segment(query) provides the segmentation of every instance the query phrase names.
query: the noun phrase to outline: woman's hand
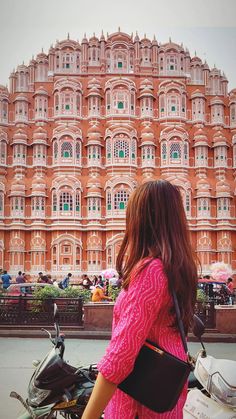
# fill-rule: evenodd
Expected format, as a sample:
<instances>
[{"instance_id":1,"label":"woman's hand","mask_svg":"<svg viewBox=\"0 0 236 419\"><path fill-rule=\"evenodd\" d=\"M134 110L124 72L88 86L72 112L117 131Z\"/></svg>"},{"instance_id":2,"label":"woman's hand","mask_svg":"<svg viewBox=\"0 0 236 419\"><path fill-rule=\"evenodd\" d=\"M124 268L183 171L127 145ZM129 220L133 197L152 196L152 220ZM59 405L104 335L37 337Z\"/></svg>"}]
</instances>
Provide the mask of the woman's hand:
<instances>
[{"instance_id":1,"label":"woman's hand","mask_svg":"<svg viewBox=\"0 0 236 419\"><path fill-rule=\"evenodd\" d=\"M81 419L100 419L101 416L105 408L112 397L118 385L112 383L105 378L101 373L99 373L92 393Z\"/></svg>"}]
</instances>

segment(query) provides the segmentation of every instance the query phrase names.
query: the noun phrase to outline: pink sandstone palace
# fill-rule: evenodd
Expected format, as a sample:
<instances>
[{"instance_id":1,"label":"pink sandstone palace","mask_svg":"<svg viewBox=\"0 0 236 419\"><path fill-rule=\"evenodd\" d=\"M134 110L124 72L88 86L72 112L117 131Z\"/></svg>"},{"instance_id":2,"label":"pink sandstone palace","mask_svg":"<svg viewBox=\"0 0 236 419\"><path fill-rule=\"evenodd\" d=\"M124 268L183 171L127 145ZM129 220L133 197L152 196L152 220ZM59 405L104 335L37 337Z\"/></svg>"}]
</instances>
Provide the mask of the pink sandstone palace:
<instances>
[{"instance_id":1,"label":"pink sandstone palace","mask_svg":"<svg viewBox=\"0 0 236 419\"><path fill-rule=\"evenodd\" d=\"M69 271L76 277L85 272L93 275L108 267L114 267L125 226L125 209L132 190L139 184L151 179L166 179L180 187L194 247L202 264L203 273L208 273L210 264L215 261L223 261L231 265L236 273L235 225L236 163L236 90L227 91L227 78L216 68L211 69L196 56L191 57L187 49L172 42L161 44L157 41L126 34L120 31L113 34L85 39L80 43L68 38L51 47L48 54L41 52L26 65L20 65L10 76L9 90L0 85L0 266L14 275L19 270L36 275L41 270L59 278Z\"/></svg>"}]
</instances>

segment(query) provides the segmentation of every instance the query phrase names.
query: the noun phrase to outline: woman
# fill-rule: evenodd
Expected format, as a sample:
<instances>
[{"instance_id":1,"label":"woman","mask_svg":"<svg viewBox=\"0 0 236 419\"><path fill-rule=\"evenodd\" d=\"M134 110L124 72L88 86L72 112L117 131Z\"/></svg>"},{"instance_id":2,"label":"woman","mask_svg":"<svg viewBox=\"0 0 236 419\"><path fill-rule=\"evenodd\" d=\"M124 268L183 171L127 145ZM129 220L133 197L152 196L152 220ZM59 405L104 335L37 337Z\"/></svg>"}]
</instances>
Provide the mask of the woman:
<instances>
[{"instance_id":1,"label":"woman","mask_svg":"<svg viewBox=\"0 0 236 419\"><path fill-rule=\"evenodd\" d=\"M152 419L156 418L181 419L183 406L186 398L187 383L177 404L172 411L160 414L154 412L140 404L117 388L118 384L126 378L132 370L137 356L146 339L155 342L169 352L181 359L186 360L186 356L178 329L169 283L172 282L177 295L186 334L193 314L196 295L197 277L197 271L191 247L185 214L180 193L177 187L166 181L161 180L147 182L136 189L129 200L126 215L126 231L117 260L117 270L123 279L123 289L118 297L114 312L112 338L105 355L98 365L99 374L91 397L82 417L84 419L98 419L105 408L105 419Z\"/></svg>"}]
</instances>

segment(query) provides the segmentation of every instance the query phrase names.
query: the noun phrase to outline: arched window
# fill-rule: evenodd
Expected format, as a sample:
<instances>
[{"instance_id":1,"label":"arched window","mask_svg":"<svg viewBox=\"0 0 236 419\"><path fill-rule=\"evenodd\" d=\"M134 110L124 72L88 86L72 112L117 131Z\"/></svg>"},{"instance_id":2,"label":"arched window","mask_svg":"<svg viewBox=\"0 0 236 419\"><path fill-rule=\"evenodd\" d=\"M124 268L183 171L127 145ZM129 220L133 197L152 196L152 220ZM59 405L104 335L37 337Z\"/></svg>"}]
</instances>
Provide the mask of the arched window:
<instances>
[{"instance_id":1,"label":"arched window","mask_svg":"<svg viewBox=\"0 0 236 419\"><path fill-rule=\"evenodd\" d=\"M12 197L11 200L11 216L14 217L24 217L25 199L22 197Z\"/></svg>"},{"instance_id":2,"label":"arched window","mask_svg":"<svg viewBox=\"0 0 236 419\"><path fill-rule=\"evenodd\" d=\"M107 163L110 163L112 158L112 150L111 143L111 139L109 139L111 138L107 139L106 144L106 149Z\"/></svg>"},{"instance_id":3,"label":"arched window","mask_svg":"<svg viewBox=\"0 0 236 419\"><path fill-rule=\"evenodd\" d=\"M129 158L129 142L126 140L119 139L121 140L116 140L114 144L114 157L120 159Z\"/></svg>"},{"instance_id":4,"label":"arched window","mask_svg":"<svg viewBox=\"0 0 236 419\"><path fill-rule=\"evenodd\" d=\"M71 194L71 193L66 192L62 192L60 195L59 208L60 211L64 212L69 211L71 212L73 209L73 198Z\"/></svg>"},{"instance_id":5,"label":"arched window","mask_svg":"<svg viewBox=\"0 0 236 419\"><path fill-rule=\"evenodd\" d=\"M52 193L52 200L53 212L56 212L58 208L57 205L57 195L55 189Z\"/></svg>"},{"instance_id":6,"label":"arched window","mask_svg":"<svg viewBox=\"0 0 236 419\"><path fill-rule=\"evenodd\" d=\"M78 192L76 192L75 203L75 207L76 215L79 215L80 213L81 208L80 201L80 193Z\"/></svg>"},{"instance_id":7,"label":"arched window","mask_svg":"<svg viewBox=\"0 0 236 419\"><path fill-rule=\"evenodd\" d=\"M58 144L55 140L54 142L53 147L53 155L55 160L57 160L58 156Z\"/></svg>"},{"instance_id":8,"label":"arched window","mask_svg":"<svg viewBox=\"0 0 236 419\"><path fill-rule=\"evenodd\" d=\"M231 105L230 103L230 126L232 127L236 127L236 103L232 103Z\"/></svg>"},{"instance_id":9,"label":"arched window","mask_svg":"<svg viewBox=\"0 0 236 419\"><path fill-rule=\"evenodd\" d=\"M210 217L210 202L209 198L199 198L198 197L197 202L198 208L197 206L198 213L198 217L203 217L207 218Z\"/></svg>"},{"instance_id":10,"label":"arched window","mask_svg":"<svg viewBox=\"0 0 236 419\"><path fill-rule=\"evenodd\" d=\"M223 198L217 198L217 216L218 218L222 217L229 217L230 215L230 202L229 198L221 197Z\"/></svg>"},{"instance_id":11,"label":"arched window","mask_svg":"<svg viewBox=\"0 0 236 419\"><path fill-rule=\"evenodd\" d=\"M225 146L216 146L214 150L214 157L215 167L227 167L227 147Z\"/></svg>"},{"instance_id":12,"label":"arched window","mask_svg":"<svg viewBox=\"0 0 236 419\"><path fill-rule=\"evenodd\" d=\"M167 146L166 142L162 142L161 147L161 161L162 165L165 165L167 162Z\"/></svg>"},{"instance_id":13,"label":"arched window","mask_svg":"<svg viewBox=\"0 0 236 419\"><path fill-rule=\"evenodd\" d=\"M32 217L40 218L45 216L45 197L44 197L37 196L32 198Z\"/></svg>"},{"instance_id":14,"label":"arched window","mask_svg":"<svg viewBox=\"0 0 236 419\"><path fill-rule=\"evenodd\" d=\"M107 191L107 210L110 211L112 210L112 204L111 191L109 191L111 190Z\"/></svg>"},{"instance_id":15,"label":"arched window","mask_svg":"<svg viewBox=\"0 0 236 419\"><path fill-rule=\"evenodd\" d=\"M114 210L122 210L126 209L127 203L129 198L129 194L126 190L122 189L118 190L117 190L114 195Z\"/></svg>"},{"instance_id":16,"label":"arched window","mask_svg":"<svg viewBox=\"0 0 236 419\"><path fill-rule=\"evenodd\" d=\"M6 157L7 149L7 145L5 141L0 141L0 163L4 165L6 165Z\"/></svg>"},{"instance_id":17,"label":"arched window","mask_svg":"<svg viewBox=\"0 0 236 419\"><path fill-rule=\"evenodd\" d=\"M72 158L73 156L73 148L71 143L69 142L63 142L61 145L61 157L65 159L68 158Z\"/></svg>"},{"instance_id":18,"label":"arched window","mask_svg":"<svg viewBox=\"0 0 236 419\"><path fill-rule=\"evenodd\" d=\"M0 100L0 123L7 123L8 121L8 101L3 99L4 100Z\"/></svg>"},{"instance_id":19,"label":"arched window","mask_svg":"<svg viewBox=\"0 0 236 419\"><path fill-rule=\"evenodd\" d=\"M206 146L197 146L195 149L195 164L197 167L202 166L207 166L208 162L208 147Z\"/></svg>"},{"instance_id":20,"label":"arched window","mask_svg":"<svg viewBox=\"0 0 236 419\"><path fill-rule=\"evenodd\" d=\"M181 159L181 144L179 143L174 143L174 142L170 144L170 162L172 163L179 162Z\"/></svg>"},{"instance_id":21,"label":"arched window","mask_svg":"<svg viewBox=\"0 0 236 419\"><path fill-rule=\"evenodd\" d=\"M76 144L76 161L77 163L80 162L81 158L81 146L80 141L77 141Z\"/></svg>"},{"instance_id":22,"label":"arched window","mask_svg":"<svg viewBox=\"0 0 236 419\"><path fill-rule=\"evenodd\" d=\"M92 197L88 199L88 217L92 217L99 218L101 214L101 198L99 197Z\"/></svg>"}]
</instances>

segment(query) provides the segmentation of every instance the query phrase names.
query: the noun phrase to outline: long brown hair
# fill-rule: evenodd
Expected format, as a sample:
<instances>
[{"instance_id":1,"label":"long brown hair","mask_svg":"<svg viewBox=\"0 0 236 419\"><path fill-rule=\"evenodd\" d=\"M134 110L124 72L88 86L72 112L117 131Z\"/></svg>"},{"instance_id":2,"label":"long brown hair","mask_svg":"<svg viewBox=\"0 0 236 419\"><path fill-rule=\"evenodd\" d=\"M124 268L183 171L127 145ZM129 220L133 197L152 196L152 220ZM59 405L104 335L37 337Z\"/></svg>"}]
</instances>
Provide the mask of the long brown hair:
<instances>
[{"instance_id":1,"label":"long brown hair","mask_svg":"<svg viewBox=\"0 0 236 419\"><path fill-rule=\"evenodd\" d=\"M169 283L171 282L176 292L181 311L183 321L186 331L190 325L196 297L197 270L195 260L190 241L190 236L187 226L187 222L181 196L178 187L165 180L159 180L157 181L149 181L139 186L132 194L128 202L126 214L126 232L118 254L116 267L123 280L123 287L127 289L131 279L131 273L135 267L140 266L135 272L136 276L146 265L145 260L146 257L160 258L163 264ZM138 262L144 260L144 263L137 265Z\"/></svg>"}]
</instances>

